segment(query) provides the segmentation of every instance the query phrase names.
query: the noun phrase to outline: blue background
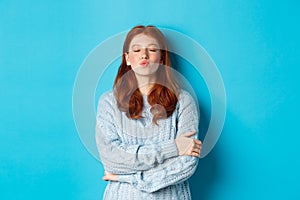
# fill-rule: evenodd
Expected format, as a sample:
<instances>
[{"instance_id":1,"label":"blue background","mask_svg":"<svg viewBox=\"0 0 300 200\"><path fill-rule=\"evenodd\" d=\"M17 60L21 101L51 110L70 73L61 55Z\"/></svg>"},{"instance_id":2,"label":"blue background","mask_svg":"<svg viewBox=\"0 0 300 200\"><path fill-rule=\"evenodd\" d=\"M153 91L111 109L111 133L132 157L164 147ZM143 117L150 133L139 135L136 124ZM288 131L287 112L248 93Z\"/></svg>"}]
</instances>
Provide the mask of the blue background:
<instances>
[{"instance_id":1,"label":"blue background","mask_svg":"<svg viewBox=\"0 0 300 200\"><path fill-rule=\"evenodd\" d=\"M197 172L191 179L191 187L194 199L299 199L300 164L298 142L300 138L298 123L299 104L300 96L298 87L299 59L299 2L290 0L284 1L251 0L203 1L88 1L25 1L2 0L0 4L0 163L0 199L102 199L103 191L106 183L101 180L103 173L102 165L86 150L78 137L72 114L72 91L77 72L84 59L94 47L112 35L125 31L138 24L151 24L179 31L193 38L204 47L213 59L221 72L227 93L227 115L223 132L213 151L206 157L200 161Z\"/></svg>"}]
</instances>

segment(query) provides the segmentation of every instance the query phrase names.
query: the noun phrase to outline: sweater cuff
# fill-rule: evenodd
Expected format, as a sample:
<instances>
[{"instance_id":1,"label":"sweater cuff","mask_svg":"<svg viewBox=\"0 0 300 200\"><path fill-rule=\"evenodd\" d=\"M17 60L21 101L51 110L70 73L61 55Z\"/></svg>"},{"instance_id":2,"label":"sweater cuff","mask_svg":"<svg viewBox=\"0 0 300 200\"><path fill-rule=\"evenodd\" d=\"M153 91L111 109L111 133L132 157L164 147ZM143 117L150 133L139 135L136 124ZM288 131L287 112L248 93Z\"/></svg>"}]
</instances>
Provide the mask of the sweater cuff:
<instances>
[{"instance_id":1,"label":"sweater cuff","mask_svg":"<svg viewBox=\"0 0 300 200\"><path fill-rule=\"evenodd\" d=\"M122 174L118 175L118 182L124 182L132 184L136 183L135 182L134 174L124 175L126 174Z\"/></svg>"},{"instance_id":2,"label":"sweater cuff","mask_svg":"<svg viewBox=\"0 0 300 200\"><path fill-rule=\"evenodd\" d=\"M172 157L178 156L178 152L177 147L175 143L175 140L171 140L164 143L163 142L162 149L162 155L164 160Z\"/></svg>"}]
</instances>

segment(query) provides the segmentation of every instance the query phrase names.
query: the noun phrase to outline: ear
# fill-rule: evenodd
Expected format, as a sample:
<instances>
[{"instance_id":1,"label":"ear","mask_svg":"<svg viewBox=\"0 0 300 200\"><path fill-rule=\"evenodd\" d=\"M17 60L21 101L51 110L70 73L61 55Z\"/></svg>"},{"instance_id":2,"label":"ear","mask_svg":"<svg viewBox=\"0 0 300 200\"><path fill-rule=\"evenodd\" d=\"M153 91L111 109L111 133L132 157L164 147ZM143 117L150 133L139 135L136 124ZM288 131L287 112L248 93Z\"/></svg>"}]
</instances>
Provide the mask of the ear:
<instances>
[{"instance_id":1,"label":"ear","mask_svg":"<svg viewBox=\"0 0 300 200\"><path fill-rule=\"evenodd\" d=\"M129 61L129 54L128 53L124 53L126 61L126 63L128 66L131 65Z\"/></svg>"}]
</instances>

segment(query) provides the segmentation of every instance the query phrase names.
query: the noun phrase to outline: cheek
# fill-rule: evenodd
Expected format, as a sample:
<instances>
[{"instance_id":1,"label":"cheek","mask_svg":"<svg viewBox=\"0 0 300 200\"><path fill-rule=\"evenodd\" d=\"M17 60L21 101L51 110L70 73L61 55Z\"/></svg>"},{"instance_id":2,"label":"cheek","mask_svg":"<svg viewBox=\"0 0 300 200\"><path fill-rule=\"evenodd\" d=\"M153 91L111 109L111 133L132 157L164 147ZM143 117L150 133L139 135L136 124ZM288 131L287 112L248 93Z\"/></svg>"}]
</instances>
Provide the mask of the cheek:
<instances>
[{"instance_id":1,"label":"cheek","mask_svg":"<svg viewBox=\"0 0 300 200\"><path fill-rule=\"evenodd\" d=\"M138 56L134 55L130 55L128 58L128 61L133 65L135 65L138 61L139 60Z\"/></svg>"},{"instance_id":2,"label":"cheek","mask_svg":"<svg viewBox=\"0 0 300 200\"><path fill-rule=\"evenodd\" d=\"M154 55L150 57L151 61L157 63L160 61L160 55Z\"/></svg>"}]
</instances>

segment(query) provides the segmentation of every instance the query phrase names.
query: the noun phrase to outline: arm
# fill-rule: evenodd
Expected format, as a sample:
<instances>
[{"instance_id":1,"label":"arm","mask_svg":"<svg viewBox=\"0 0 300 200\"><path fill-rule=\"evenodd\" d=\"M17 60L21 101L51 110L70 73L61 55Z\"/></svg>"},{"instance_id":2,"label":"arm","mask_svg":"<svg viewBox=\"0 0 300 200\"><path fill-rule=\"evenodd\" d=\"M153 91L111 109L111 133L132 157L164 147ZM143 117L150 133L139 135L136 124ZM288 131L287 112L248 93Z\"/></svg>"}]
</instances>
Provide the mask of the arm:
<instances>
[{"instance_id":1,"label":"arm","mask_svg":"<svg viewBox=\"0 0 300 200\"><path fill-rule=\"evenodd\" d=\"M145 145L127 145L123 143L120 137L117 132L114 122L116 120L115 113L117 108L113 101L113 94L106 94L100 98L98 108L96 126L96 139L97 147L99 152L100 158L104 166L105 170L111 173L122 174L129 174L134 173L140 170L146 170L152 168L167 159L178 155L176 145L174 140L169 140L159 143L153 143Z\"/></svg>"},{"instance_id":2,"label":"arm","mask_svg":"<svg viewBox=\"0 0 300 200\"><path fill-rule=\"evenodd\" d=\"M147 192L154 192L160 189L186 180L192 176L196 169L198 164L198 158L193 156L179 156L177 157L168 159L163 163L149 170L147 170L130 175L118 175L118 181L122 182L126 182L131 184L138 189ZM198 130L199 117L198 115L197 108L193 99L189 94L185 93L181 97L179 104L178 113L178 126L177 137L182 134L186 132L194 130Z\"/></svg>"}]
</instances>

